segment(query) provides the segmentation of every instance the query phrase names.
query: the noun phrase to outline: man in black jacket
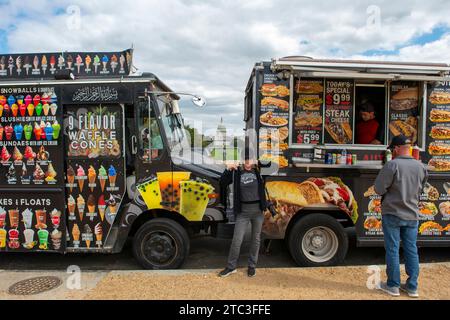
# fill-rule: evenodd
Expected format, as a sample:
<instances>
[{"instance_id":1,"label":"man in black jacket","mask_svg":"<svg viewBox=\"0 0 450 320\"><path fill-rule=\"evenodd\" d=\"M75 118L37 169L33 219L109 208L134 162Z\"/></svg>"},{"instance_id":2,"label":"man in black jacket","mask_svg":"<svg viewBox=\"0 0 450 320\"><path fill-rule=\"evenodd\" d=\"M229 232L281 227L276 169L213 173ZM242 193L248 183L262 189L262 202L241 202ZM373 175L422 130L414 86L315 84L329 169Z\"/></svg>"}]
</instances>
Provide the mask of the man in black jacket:
<instances>
[{"instance_id":1,"label":"man in black jacket","mask_svg":"<svg viewBox=\"0 0 450 320\"><path fill-rule=\"evenodd\" d=\"M248 276L252 278L256 274L255 270L259 251L261 230L264 218L263 212L267 207L267 201L265 192L264 181L260 173L259 168L261 164L251 157L246 149L244 155L245 160L242 167L234 164L228 165L221 177L220 182L222 193L222 201L226 207L226 191L229 184L233 183L233 201L234 205L233 210L235 217L235 226L233 238L229 254L227 267L219 273L219 276L224 277L236 272L237 264L241 247L248 224L251 223L252 230L251 237L250 253L248 263Z\"/></svg>"}]
</instances>

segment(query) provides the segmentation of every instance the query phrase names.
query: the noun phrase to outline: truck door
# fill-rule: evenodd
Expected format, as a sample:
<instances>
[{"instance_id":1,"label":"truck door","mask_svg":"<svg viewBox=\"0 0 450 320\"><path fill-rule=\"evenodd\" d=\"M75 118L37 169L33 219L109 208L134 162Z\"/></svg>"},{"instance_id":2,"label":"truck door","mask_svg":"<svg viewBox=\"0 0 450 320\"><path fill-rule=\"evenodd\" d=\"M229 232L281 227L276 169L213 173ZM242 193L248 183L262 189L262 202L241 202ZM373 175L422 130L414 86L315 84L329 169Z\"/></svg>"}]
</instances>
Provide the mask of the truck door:
<instances>
[{"instance_id":1,"label":"truck door","mask_svg":"<svg viewBox=\"0 0 450 320\"><path fill-rule=\"evenodd\" d=\"M66 228L64 204L64 170L62 134L61 124L63 111L60 102L60 93L58 88L52 87L1 87L2 92L12 93L7 96L0 96L0 146L1 150L0 183L0 251L28 252L33 251L50 251L63 252L65 248Z\"/></svg>"}]
</instances>

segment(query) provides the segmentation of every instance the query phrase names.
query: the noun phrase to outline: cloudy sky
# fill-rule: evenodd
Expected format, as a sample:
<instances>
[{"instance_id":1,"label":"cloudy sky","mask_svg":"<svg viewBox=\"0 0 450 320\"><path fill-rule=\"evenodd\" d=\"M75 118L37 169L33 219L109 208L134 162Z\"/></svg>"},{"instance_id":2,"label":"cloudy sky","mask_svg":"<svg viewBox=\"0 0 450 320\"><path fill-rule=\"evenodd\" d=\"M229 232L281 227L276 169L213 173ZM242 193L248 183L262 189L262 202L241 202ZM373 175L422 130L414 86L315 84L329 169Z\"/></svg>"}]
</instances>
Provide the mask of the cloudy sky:
<instances>
[{"instance_id":1,"label":"cloudy sky","mask_svg":"<svg viewBox=\"0 0 450 320\"><path fill-rule=\"evenodd\" d=\"M110 51L126 49L133 44L135 49L134 64L141 71L153 72L176 91L186 91L203 95L209 104L205 110L185 107L183 111L188 121L203 120L205 129L215 128L222 117L229 128L242 129L243 93L252 68L256 62L289 55L305 55L316 57L359 58L440 62L450 62L450 7L446 0L408 1L325 1L247 0L243 1L225 0L220 1L170 0L161 1L137 0L83 0L56 1L48 0L0 0L1 17L0 22L0 53L16 53L62 51Z\"/></svg>"}]
</instances>

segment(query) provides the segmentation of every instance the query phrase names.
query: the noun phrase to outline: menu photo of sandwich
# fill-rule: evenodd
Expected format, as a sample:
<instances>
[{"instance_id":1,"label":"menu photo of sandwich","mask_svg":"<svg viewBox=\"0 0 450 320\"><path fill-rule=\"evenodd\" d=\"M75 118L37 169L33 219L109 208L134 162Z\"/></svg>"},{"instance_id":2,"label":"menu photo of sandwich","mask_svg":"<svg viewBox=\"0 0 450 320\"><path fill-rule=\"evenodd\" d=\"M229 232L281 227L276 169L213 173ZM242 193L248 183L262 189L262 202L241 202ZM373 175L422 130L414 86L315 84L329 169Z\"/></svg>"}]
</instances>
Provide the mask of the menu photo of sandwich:
<instances>
[{"instance_id":1,"label":"menu photo of sandwich","mask_svg":"<svg viewBox=\"0 0 450 320\"><path fill-rule=\"evenodd\" d=\"M270 140L265 140L260 142L259 144L259 148L262 150L267 151L277 151L279 152L284 151L288 149L288 145L287 143L268 139Z\"/></svg>"},{"instance_id":2,"label":"menu photo of sandwich","mask_svg":"<svg viewBox=\"0 0 450 320\"><path fill-rule=\"evenodd\" d=\"M318 81L310 80L312 81L306 80L301 80L296 82L296 91L297 93L308 94L312 94L323 93L324 89L322 83L322 81Z\"/></svg>"},{"instance_id":3,"label":"menu photo of sandwich","mask_svg":"<svg viewBox=\"0 0 450 320\"><path fill-rule=\"evenodd\" d=\"M450 104L450 92L446 91L434 91L430 94L429 99L429 100L432 104L436 105L439 105Z\"/></svg>"},{"instance_id":4,"label":"menu photo of sandwich","mask_svg":"<svg viewBox=\"0 0 450 320\"><path fill-rule=\"evenodd\" d=\"M439 211L445 219L446 218L450 218L450 201L446 201L439 204Z\"/></svg>"},{"instance_id":5,"label":"menu photo of sandwich","mask_svg":"<svg viewBox=\"0 0 450 320\"><path fill-rule=\"evenodd\" d=\"M417 140L417 129L415 128L410 124L406 121L398 120L394 120L389 123L389 128L391 133L395 136L402 134L409 138L412 142L414 144Z\"/></svg>"},{"instance_id":6,"label":"menu photo of sandwich","mask_svg":"<svg viewBox=\"0 0 450 320\"><path fill-rule=\"evenodd\" d=\"M301 112L297 112L295 116L295 126L296 128L303 127L317 127L322 125L323 120L322 115L318 112L307 112L303 111Z\"/></svg>"},{"instance_id":7,"label":"menu photo of sandwich","mask_svg":"<svg viewBox=\"0 0 450 320\"><path fill-rule=\"evenodd\" d=\"M437 139L442 140L450 139L450 127L442 126L434 126L431 128L430 135L433 139Z\"/></svg>"},{"instance_id":8,"label":"menu photo of sandwich","mask_svg":"<svg viewBox=\"0 0 450 320\"><path fill-rule=\"evenodd\" d=\"M323 99L318 95L302 95L298 98L297 102L297 106L301 108L306 111L319 111L322 106L323 102Z\"/></svg>"},{"instance_id":9,"label":"menu photo of sandwich","mask_svg":"<svg viewBox=\"0 0 450 320\"><path fill-rule=\"evenodd\" d=\"M429 144L428 151L430 155L450 155L450 144L445 143L441 142L432 142Z\"/></svg>"},{"instance_id":10,"label":"menu photo of sandwich","mask_svg":"<svg viewBox=\"0 0 450 320\"><path fill-rule=\"evenodd\" d=\"M289 130L287 126L283 126L285 127L277 128L261 128L259 133L259 137L260 141L267 140L284 142L287 138L289 133Z\"/></svg>"},{"instance_id":11,"label":"menu photo of sandwich","mask_svg":"<svg viewBox=\"0 0 450 320\"><path fill-rule=\"evenodd\" d=\"M450 171L450 160L447 159L433 158L428 162L428 164L431 168L432 171Z\"/></svg>"},{"instance_id":12,"label":"menu photo of sandwich","mask_svg":"<svg viewBox=\"0 0 450 320\"><path fill-rule=\"evenodd\" d=\"M435 201L439 199L439 192L436 187L432 186L428 181L423 189L423 194L425 199L429 201Z\"/></svg>"},{"instance_id":13,"label":"menu photo of sandwich","mask_svg":"<svg viewBox=\"0 0 450 320\"><path fill-rule=\"evenodd\" d=\"M381 231L382 229L382 223L381 219L374 216L370 216L365 219L364 224L363 224L365 229L369 231Z\"/></svg>"},{"instance_id":14,"label":"menu photo of sandwich","mask_svg":"<svg viewBox=\"0 0 450 320\"><path fill-rule=\"evenodd\" d=\"M450 111L443 110L439 109L432 109L430 113L430 120L433 122L450 122Z\"/></svg>"},{"instance_id":15,"label":"menu photo of sandwich","mask_svg":"<svg viewBox=\"0 0 450 320\"><path fill-rule=\"evenodd\" d=\"M419 216L421 216L423 218L430 219L434 217L438 212L438 210L436 206L433 202L419 202L419 206L418 204L419 210Z\"/></svg>"},{"instance_id":16,"label":"menu photo of sandwich","mask_svg":"<svg viewBox=\"0 0 450 320\"><path fill-rule=\"evenodd\" d=\"M440 235L443 230L444 232L444 228L438 223L433 221L427 221L423 223L422 223L419 228L419 234L422 235Z\"/></svg>"},{"instance_id":17,"label":"menu photo of sandwich","mask_svg":"<svg viewBox=\"0 0 450 320\"><path fill-rule=\"evenodd\" d=\"M284 97L289 96L290 93L288 87L284 85L278 85L270 83L268 83L262 85L260 91L263 96L268 97L276 97L276 96L280 97Z\"/></svg>"},{"instance_id":18,"label":"menu photo of sandwich","mask_svg":"<svg viewBox=\"0 0 450 320\"><path fill-rule=\"evenodd\" d=\"M288 161L286 157L282 155L276 155L272 153L263 153L259 158L259 160L264 161L269 161L278 164L279 168L285 168L289 165Z\"/></svg>"},{"instance_id":19,"label":"menu photo of sandwich","mask_svg":"<svg viewBox=\"0 0 450 320\"><path fill-rule=\"evenodd\" d=\"M353 134L352 129L349 123L347 122L338 123L336 122L332 122L334 123L329 123L325 125L326 130L336 143L341 144L348 144L352 142L352 138Z\"/></svg>"},{"instance_id":20,"label":"menu photo of sandwich","mask_svg":"<svg viewBox=\"0 0 450 320\"><path fill-rule=\"evenodd\" d=\"M418 90L417 86L412 88L407 88L401 89L391 97L390 105L391 109L398 111L409 110L417 107L418 105Z\"/></svg>"},{"instance_id":21,"label":"menu photo of sandwich","mask_svg":"<svg viewBox=\"0 0 450 320\"><path fill-rule=\"evenodd\" d=\"M277 127L285 126L288 124L288 120L284 118L275 116L273 113L273 112L270 111L265 113L260 116L260 123L266 126L270 126Z\"/></svg>"},{"instance_id":22,"label":"menu photo of sandwich","mask_svg":"<svg viewBox=\"0 0 450 320\"><path fill-rule=\"evenodd\" d=\"M287 111L289 108L289 102L281 99L270 97L266 97L261 100L261 106L273 106L284 111Z\"/></svg>"}]
</instances>

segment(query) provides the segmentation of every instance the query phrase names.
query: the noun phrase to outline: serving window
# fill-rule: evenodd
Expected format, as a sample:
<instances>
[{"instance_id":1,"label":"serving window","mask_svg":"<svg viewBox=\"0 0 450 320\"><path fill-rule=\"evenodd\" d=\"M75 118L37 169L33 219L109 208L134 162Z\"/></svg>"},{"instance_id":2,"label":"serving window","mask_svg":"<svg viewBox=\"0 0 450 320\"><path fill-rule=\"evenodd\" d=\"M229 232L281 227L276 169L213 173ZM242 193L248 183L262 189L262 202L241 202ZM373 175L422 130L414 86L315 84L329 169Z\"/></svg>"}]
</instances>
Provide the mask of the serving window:
<instances>
[{"instance_id":1,"label":"serving window","mask_svg":"<svg viewBox=\"0 0 450 320\"><path fill-rule=\"evenodd\" d=\"M423 89L420 82L406 81L397 81L389 82L381 80L328 79L310 78L295 78L294 96L291 114L291 131L290 146L294 148L309 148L313 145L360 147L386 148L393 136L403 134L411 139L416 144L423 146L423 139L419 133L423 131L422 124L423 103L419 98L423 96Z\"/></svg>"}]
</instances>

